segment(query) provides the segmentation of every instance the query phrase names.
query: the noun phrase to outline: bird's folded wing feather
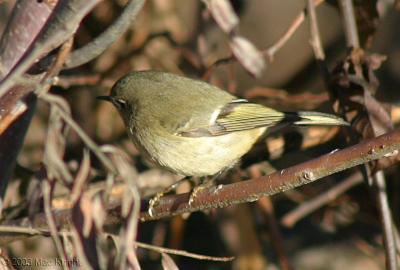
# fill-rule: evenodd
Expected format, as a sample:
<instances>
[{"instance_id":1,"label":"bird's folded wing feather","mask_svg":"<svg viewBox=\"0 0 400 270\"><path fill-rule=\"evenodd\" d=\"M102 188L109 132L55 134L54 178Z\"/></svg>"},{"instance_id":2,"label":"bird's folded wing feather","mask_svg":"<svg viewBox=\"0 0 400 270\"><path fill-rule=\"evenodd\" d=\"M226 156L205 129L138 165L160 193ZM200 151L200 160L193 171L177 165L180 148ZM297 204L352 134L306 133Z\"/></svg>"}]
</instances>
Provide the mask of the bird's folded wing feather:
<instances>
[{"instance_id":1,"label":"bird's folded wing feather","mask_svg":"<svg viewBox=\"0 0 400 270\"><path fill-rule=\"evenodd\" d=\"M186 131L181 133L182 136L192 137L211 136L217 136L239 131L247 130L262 127L267 127L272 126L284 119L285 115L284 113L266 107L258 104L250 103L245 100L234 100L223 107L220 111L214 122L207 126Z\"/></svg>"},{"instance_id":2,"label":"bird's folded wing feather","mask_svg":"<svg viewBox=\"0 0 400 270\"><path fill-rule=\"evenodd\" d=\"M267 127L272 126L284 119L284 113L275 110L258 104L251 103L245 102L239 103L231 103L226 106L221 112L216 121L216 125L223 127L223 129L217 130L217 134L213 135L220 135L231 132L246 130L262 127Z\"/></svg>"}]
</instances>

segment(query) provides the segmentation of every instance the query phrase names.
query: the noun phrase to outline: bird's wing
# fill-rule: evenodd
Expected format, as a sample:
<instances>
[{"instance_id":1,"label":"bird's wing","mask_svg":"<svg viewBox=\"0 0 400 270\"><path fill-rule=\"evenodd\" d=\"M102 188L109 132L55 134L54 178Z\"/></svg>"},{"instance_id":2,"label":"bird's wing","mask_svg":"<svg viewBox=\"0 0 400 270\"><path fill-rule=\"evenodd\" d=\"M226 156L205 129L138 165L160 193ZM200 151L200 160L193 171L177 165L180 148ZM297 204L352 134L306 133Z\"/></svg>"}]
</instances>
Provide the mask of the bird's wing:
<instances>
[{"instance_id":1,"label":"bird's wing","mask_svg":"<svg viewBox=\"0 0 400 270\"><path fill-rule=\"evenodd\" d=\"M247 130L262 127L267 127L272 126L284 119L285 115L286 114L258 104L250 103L242 99L234 100L227 104L222 108L218 110L214 117L207 126L198 127L180 132L181 136L193 137L212 136L217 136L239 131Z\"/></svg>"},{"instance_id":2,"label":"bird's wing","mask_svg":"<svg viewBox=\"0 0 400 270\"><path fill-rule=\"evenodd\" d=\"M221 129L217 129L215 135L221 135L232 132L247 130L262 127L270 127L283 120L285 114L270 108L257 104L246 102L233 102L228 104L222 109L216 121L216 125L222 127Z\"/></svg>"}]
</instances>

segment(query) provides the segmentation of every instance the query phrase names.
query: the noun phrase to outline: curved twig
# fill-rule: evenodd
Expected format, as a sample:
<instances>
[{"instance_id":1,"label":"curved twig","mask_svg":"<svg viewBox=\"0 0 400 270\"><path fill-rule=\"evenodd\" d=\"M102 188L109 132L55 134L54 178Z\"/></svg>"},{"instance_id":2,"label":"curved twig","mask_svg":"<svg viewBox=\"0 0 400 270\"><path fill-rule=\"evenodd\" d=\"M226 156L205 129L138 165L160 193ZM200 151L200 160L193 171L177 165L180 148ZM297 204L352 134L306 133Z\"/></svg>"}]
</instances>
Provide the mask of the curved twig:
<instances>
[{"instance_id":1,"label":"curved twig","mask_svg":"<svg viewBox=\"0 0 400 270\"><path fill-rule=\"evenodd\" d=\"M138 13L142 8L146 0L130 0L122 13L114 23L106 30L99 36L92 41L83 47L72 52L69 58L66 62L64 67L68 69L76 67L84 64L90 61L98 56L106 50L120 35L126 31L136 18Z\"/></svg>"}]
</instances>

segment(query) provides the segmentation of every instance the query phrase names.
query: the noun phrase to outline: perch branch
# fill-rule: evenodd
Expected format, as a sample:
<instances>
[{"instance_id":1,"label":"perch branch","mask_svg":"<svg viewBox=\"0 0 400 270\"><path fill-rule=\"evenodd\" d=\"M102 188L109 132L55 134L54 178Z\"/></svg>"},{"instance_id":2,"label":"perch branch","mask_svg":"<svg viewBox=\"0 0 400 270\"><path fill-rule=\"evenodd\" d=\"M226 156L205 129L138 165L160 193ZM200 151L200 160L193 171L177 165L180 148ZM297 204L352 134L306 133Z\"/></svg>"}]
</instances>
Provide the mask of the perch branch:
<instances>
[{"instance_id":1,"label":"perch branch","mask_svg":"<svg viewBox=\"0 0 400 270\"><path fill-rule=\"evenodd\" d=\"M387 158L397 153L400 148L400 130L395 130L378 137L366 140L342 150L337 150L317 158L277 172L269 175L250 180L222 186L208 188L198 194L192 203L188 204L190 193L165 196L160 199L159 203L154 209L154 216L150 217L146 211L141 212L141 221L153 220L189 212L214 208L220 208L236 204L254 201L264 196L270 196L315 181L331 174L375 160L383 158ZM4 221L3 225L26 226L30 226L40 230L47 229L46 217L42 212L32 217L31 222L25 218L17 220ZM66 228L70 225L71 213L70 208L53 212L56 223L60 228ZM120 204L115 204L109 208L107 220L107 224L111 224L120 221L121 215Z\"/></svg>"},{"instance_id":2,"label":"perch branch","mask_svg":"<svg viewBox=\"0 0 400 270\"><path fill-rule=\"evenodd\" d=\"M215 187L206 189L196 197L190 205L188 203L189 193L163 197L153 211L154 215L150 217L147 212L142 212L141 219L143 221L162 218L189 212L214 208L224 207L235 204L254 201L263 196L268 196L294 188L314 181L337 172L387 156L397 154L400 147L400 130L396 130L375 138L363 141L353 146L340 150L329 153L320 157L297 165L260 178L228 185Z\"/></svg>"}]
</instances>

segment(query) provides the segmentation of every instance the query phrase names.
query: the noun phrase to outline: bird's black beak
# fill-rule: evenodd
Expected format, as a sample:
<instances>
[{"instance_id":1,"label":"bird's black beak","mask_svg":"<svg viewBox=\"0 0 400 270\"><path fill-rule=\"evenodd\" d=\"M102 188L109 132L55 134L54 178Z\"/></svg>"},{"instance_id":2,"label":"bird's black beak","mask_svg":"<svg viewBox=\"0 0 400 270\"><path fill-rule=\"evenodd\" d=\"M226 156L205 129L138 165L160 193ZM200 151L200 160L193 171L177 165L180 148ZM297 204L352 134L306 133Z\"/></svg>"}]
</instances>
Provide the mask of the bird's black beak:
<instances>
[{"instance_id":1,"label":"bird's black beak","mask_svg":"<svg viewBox=\"0 0 400 270\"><path fill-rule=\"evenodd\" d=\"M113 100L112 96L97 96L96 98L100 100L108 101L109 102L113 102Z\"/></svg>"}]
</instances>

